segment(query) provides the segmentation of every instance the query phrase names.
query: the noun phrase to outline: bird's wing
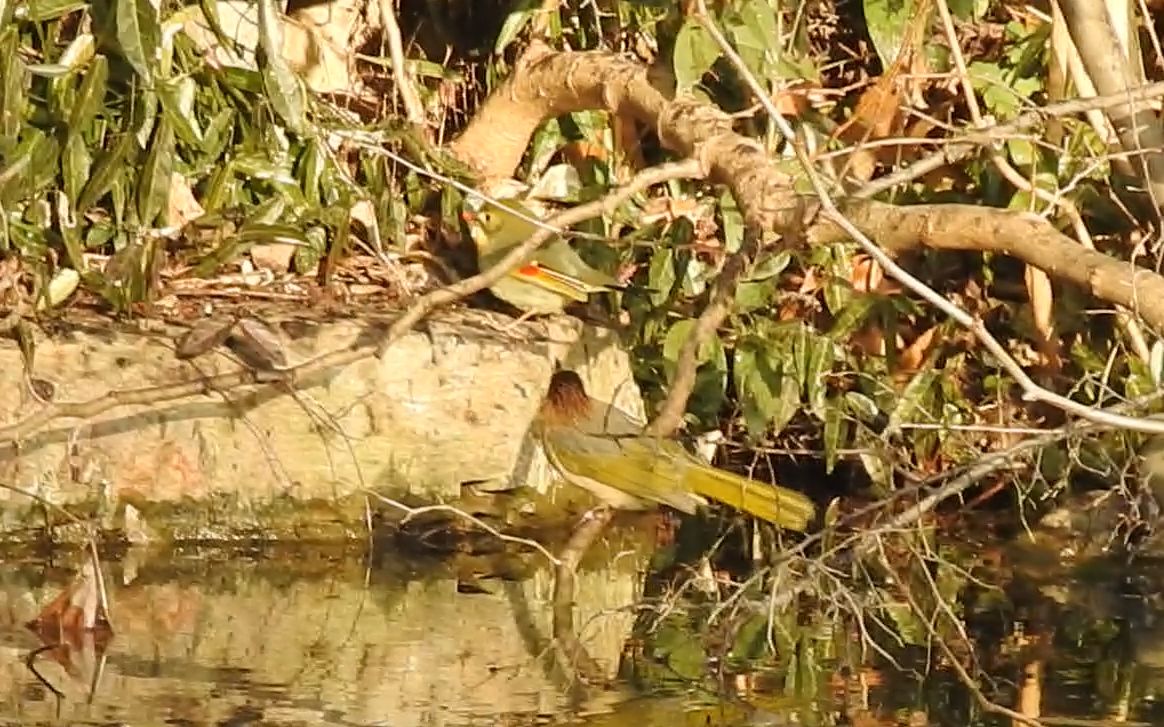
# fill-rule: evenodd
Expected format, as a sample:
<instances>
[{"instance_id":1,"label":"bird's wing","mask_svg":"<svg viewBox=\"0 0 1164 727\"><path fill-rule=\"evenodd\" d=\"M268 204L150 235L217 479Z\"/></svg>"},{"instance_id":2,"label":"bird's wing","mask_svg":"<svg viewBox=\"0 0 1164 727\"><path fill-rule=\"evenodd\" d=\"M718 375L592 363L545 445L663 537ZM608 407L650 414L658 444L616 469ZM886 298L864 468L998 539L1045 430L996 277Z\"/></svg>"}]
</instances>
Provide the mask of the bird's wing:
<instances>
[{"instance_id":1,"label":"bird's wing","mask_svg":"<svg viewBox=\"0 0 1164 727\"><path fill-rule=\"evenodd\" d=\"M549 268L536 262L532 262L520 266L511 272L511 276L555 293L563 297L582 302L586 302L590 292L600 292L602 288L595 288L578 279Z\"/></svg>"},{"instance_id":2,"label":"bird's wing","mask_svg":"<svg viewBox=\"0 0 1164 727\"><path fill-rule=\"evenodd\" d=\"M669 451L669 445L679 446L673 442L643 435L643 422L611 404L590 398L587 413L569 424L552 428L551 445L560 452L559 458L562 465L585 476L643 499L662 503L691 514L700 502L682 485L688 462Z\"/></svg>"},{"instance_id":3,"label":"bird's wing","mask_svg":"<svg viewBox=\"0 0 1164 727\"><path fill-rule=\"evenodd\" d=\"M682 471L676 469L672 458L658 455L654 450L655 440L639 436L619 436L611 434L591 434L569 425L548 426L543 433L543 441L551 458L567 478L578 477L590 479L643 500L661 503L692 514L701 501L681 487Z\"/></svg>"},{"instance_id":4,"label":"bird's wing","mask_svg":"<svg viewBox=\"0 0 1164 727\"><path fill-rule=\"evenodd\" d=\"M607 289L624 287L618 280L588 265L566 241L560 238L556 238L535 253L534 260L563 274L569 275L591 287L592 292L600 292Z\"/></svg>"}]
</instances>

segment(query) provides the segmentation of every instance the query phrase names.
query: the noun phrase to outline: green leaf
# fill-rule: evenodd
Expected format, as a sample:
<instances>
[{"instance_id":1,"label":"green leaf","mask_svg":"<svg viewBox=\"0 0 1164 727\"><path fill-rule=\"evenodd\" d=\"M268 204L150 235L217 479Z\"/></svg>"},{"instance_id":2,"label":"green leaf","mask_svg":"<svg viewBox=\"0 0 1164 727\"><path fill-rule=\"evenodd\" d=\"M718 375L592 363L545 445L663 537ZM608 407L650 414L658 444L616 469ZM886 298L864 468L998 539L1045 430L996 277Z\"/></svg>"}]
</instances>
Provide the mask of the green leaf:
<instances>
[{"instance_id":1,"label":"green leaf","mask_svg":"<svg viewBox=\"0 0 1164 727\"><path fill-rule=\"evenodd\" d=\"M981 20L985 16L990 4L990 0L949 0L949 6L951 14L960 20L974 22Z\"/></svg>"},{"instance_id":2,"label":"green leaf","mask_svg":"<svg viewBox=\"0 0 1164 727\"><path fill-rule=\"evenodd\" d=\"M676 281L675 266L675 250L671 246L655 250L651 258L648 273L649 296L651 303L657 306L665 303L670 296Z\"/></svg>"},{"instance_id":3,"label":"green leaf","mask_svg":"<svg viewBox=\"0 0 1164 727\"><path fill-rule=\"evenodd\" d=\"M326 162L323 150L315 139L309 139L305 145L300 160L299 170L300 182L307 203L314 208L320 206L320 194L322 177Z\"/></svg>"},{"instance_id":4,"label":"green leaf","mask_svg":"<svg viewBox=\"0 0 1164 727\"><path fill-rule=\"evenodd\" d=\"M78 91L68 121L68 141L79 138L103 106L109 74L108 60L102 55L96 55L85 74Z\"/></svg>"},{"instance_id":5,"label":"green leaf","mask_svg":"<svg viewBox=\"0 0 1164 727\"><path fill-rule=\"evenodd\" d=\"M1030 139L1015 138L1011 138L1006 141L1007 149L1010 157L1015 164L1021 167L1028 167L1034 164L1037 160L1037 154L1033 143Z\"/></svg>"},{"instance_id":6,"label":"green leaf","mask_svg":"<svg viewBox=\"0 0 1164 727\"><path fill-rule=\"evenodd\" d=\"M815 336L807 339L804 375L805 385L805 398L811 411L819 418L824 419L826 407L827 384L825 374L832 369L833 357L832 343L830 339Z\"/></svg>"},{"instance_id":7,"label":"green leaf","mask_svg":"<svg viewBox=\"0 0 1164 727\"><path fill-rule=\"evenodd\" d=\"M65 193L74 211L76 202L90 176L92 165L92 157L82 137L78 135L70 135L67 139L61 156L63 182Z\"/></svg>"},{"instance_id":8,"label":"green leaf","mask_svg":"<svg viewBox=\"0 0 1164 727\"><path fill-rule=\"evenodd\" d=\"M297 185L298 181L292 172L286 159L273 160L265 154L253 153L240 155L234 159L234 166L237 172L249 177L279 184Z\"/></svg>"},{"instance_id":9,"label":"green leaf","mask_svg":"<svg viewBox=\"0 0 1164 727\"><path fill-rule=\"evenodd\" d=\"M729 29L733 38L738 46L766 52L774 47L773 40L779 38L778 20L772 3L768 0L743 0L736 9L724 18L725 29ZM760 72L760 68L752 68L753 72Z\"/></svg>"},{"instance_id":10,"label":"green leaf","mask_svg":"<svg viewBox=\"0 0 1164 727\"><path fill-rule=\"evenodd\" d=\"M76 210L78 215L82 215L94 204L111 189L115 180L126 171L126 163L129 159L130 153L135 151L135 141L133 135L127 132L123 132L115 147L100 157L88 182L84 187L76 202Z\"/></svg>"},{"instance_id":11,"label":"green leaf","mask_svg":"<svg viewBox=\"0 0 1164 727\"><path fill-rule=\"evenodd\" d=\"M733 370L734 381L748 431L751 436L758 437L772 428L777 435L785 427L799 409L800 401L798 383L785 364L773 361L767 352L773 344L760 338L744 342L735 349Z\"/></svg>"},{"instance_id":12,"label":"green leaf","mask_svg":"<svg viewBox=\"0 0 1164 727\"><path fill-rule=\"evenodd\" d=\"M879 296L874 294L864 294L853 296L845 306L841 309L827 335L834 340L844 339L857 329L876 311L883 299Z\"/></svg>"},{"instance_id":13,"label":"green leaf","mask_svg":"<svg viewBox=\"0 0 1164 727\"><path fill-rule=\"evenodd\" d=\"M901 51L902 40L917 12L917 0L864 0L863 4L866 26L882 64L882 68L888 68L896 59Z\"/></svg>"},{"instance_id":14,"label":"green leaf","mask_svg":"<svg viewBox=\"0 0 1164 727\"><path fill-rule=\"evenodd\" d=\"M744 222L742 213L739 209L735 199L728 191L721 195L719 205L723 234L724 249L730 253L737 252L742 245L744 234Z\"/></svg>"},{"instance_id":15,"label":"green leaf","mask_svg":"<svg viewBox=\"0 0 1164 727\"><path fill-rule=\"evenodd\" d=\"M205 156L212 160L220 160L225 154L227 146L231 140L231 136L235 123L236 112L229 107L222 110L212 118L206 128L201 147Z\"/></svg>"},{"instance_id":16,"label":"green leaf","mask_svg":"<svg viewBox=\"0 0 1164 727\"><path fill-rule=\"evenodd\" d=\"M791 260L791 254L785 249L774 253L765 251L758 256L748 275L742 279L748 282L757 282L767 280L780 274L786 269Z\"/></svg>"},{"instance_id":17,"label":"green leaf","mask_svg":"<svg viewBox=\"0 0 1164 727\"><path fill-rule=\"evenodd\" d=\"M663 353L664 360L673 365L677 363L683 346L688 338L696 323L695 319L681 319L670 326L664 340Z\"/></svg>"},{"instance_id":18,"label":"green leaf","mask_svg":"<svg viewBox=\"0 0 1164 727\"><path fill-rule=\"evenodd\" d=\"M696 18L688 18L680 29L675 39L673 54L673 68L677 84L677 91L687 91L692 89L711 68L721 55L720 49L711 35Z\"/></svg>"},{"instance_id":19,"label":"green leaf","mask_svg":"<svg viewBox=\"0 0 1164 727\"><path fill-rule=\"evenodd\" d=\"M301 135L306 127L305 112L305 93L302 83L282 55L283 41L283 18L272 0L258 0L259 38L262 52L261 70L264 89L276 112L291 131Z\"/></svg>"},{"instance_id":20,"label":"green leaf","mask_svg":"<svg viewBox=\"0 0 1164 727\"><path fill-rule=\"evenodd\" d=\"M306 244L298 247L295 251L293 259L296 272L303 274L308 274L314 271L317 267L324 251L327 246L327 238L325 229L320 226L313 226L306 231Z\"/></svg>"},{"instance_id":21,"label":"green leaf","mask_svg":"<svg viewBox=\"0 0 1164 727\"><path fill-rule=\"evenodd\" d=\"M840 397L829 397L824 407L824 415L823 440L826 468L826 474L831 474L839 457L839 450L843 449L846 442L848 427L848 421L844 414L844 405Z\"/></svg>"},{"instance_id":22,"label":"green leaf","mask_svg":"<svg viewBox=\"0 0 1164 727\"><path fill-rule=\"evenodd\" d=\"M24 87L27 78L24 65L18 53L19 37L14 27L8 27L0 35L0 158L7 158L16 145L25 115L26 101Z\"/></svg>"},{"instance_id":23,"label":"green leaf","mask_svg":"<svg viewBox=\"0 0 1164 727\"><path fill-rule=\"evenodd\" d=\"M494 46L494 52L500 55L515 41L538 10L537 4L527 0L520 4L518 8L508 14L497 36Z\"/></svg>"},{"instance_id":24,"label":"green leaf","mask_svg":"<svg viewBox=\"0 0 1164 727\"><path fill-rule=\"evenodd\" d=\"M284 243L302 247L308 247L312 244L310 239L299 227L292 225L267 222L250 222L241 227L235 239L241 244L248 247L254 244Z\"/></svg>"},{"instance_id":25,"label":"green leaf","mask_svg":"<svg viewBox=\"0 0 1164 727\"><path fill-rule=\"evenodd\" d=\"M823 291L826 305L828 310L835 315L848 307L854 297L854 291L852 285L846 280L836 275L827 275L823 283Z\"/></svg>"},{"instance_id":26,"label":"green leaf","mask_svg":"<svg viewBox=\"0 0 1164 727\"><path fill-rule=\"evenodd\" d=\"M878 418L880 411L876 403L866 395L858 391L851 390L844 393L844 400L848 410L858 417L861 420L867 423L872 423Z\"/></svg>"},{"instance_id":27,"label":"green leaf","mask_svg":"<svg viewBox=\"0 0 1164 727\"><path fill-rule=\"evenodd\" d=\"M891 495L895 488L892 464L875 451L867 452L862 451L859 456L861 462L871 482L873 490L878 496L883 498ZM875 445L880 442L876 440L869 443Z\"/></svg>"},{"instance_id":28,"label":"green leaf","mask_svg":"<svg viewBox=\"0 0 1164 727\"><path fill-rule=\"evenodd\" d=\"M234 189L237 183L234 173L234 162L228 161L215 169L207 183L202 199L202 206L207 213L217 211L228 205L233 196Z\"/></svg>"},{"instance_id":29,"label":"green leaf","mask_svg":"<svg viewBox=\"0 0 1164 727\"><path fill-rule=\"evenodd\" d=\"M253 209L248 219L247 227L270 227L274 230L286 227L279 222L285 219L287 208L287 201L282 196L276 196L267 199L261 204ZM294 229L295 241L306 244L306 240L300 237L296 227L288 227L289 231ZM263 237L261 241L280 242L286 241L274 239L268 240ZM239 232L242 238L243 233Z\"/></svg>"},{"instance_id":30,"label":"green leaf","mask_svg":"<svg viewBox=\"0 0 1164 727\"><path fill-rule=\"evenodd\" d=\"M351 226L351 213L352 203L349 197L343 196L338 205L332 209L338 212L339 219L334 223L335 234L332 243L327 251L327 255L321 278L321 283L327 284L331 271L335 270L346 253L349 242Z\"/></svg>"},{"instance_id":31,"label":"green leaf","mask_svg":"<svg viewBox=\"0 0 1164 727\"><path fill-rule=\"evenodd\" d=\"M150 227L168 205L174 156L174 136L173 129L167 118L163 116L155 129L138 182L137 193L137 207L140 224Z\"/></svg>"},{"instance_id":32,"label":"green leaf","mask_svg":"<svg viewBox=\"0 0 1164 727\"><path fill-rule=\"evenodd\" d=\"M772 284L764 282L742 282L737 287L734 301L736 311L740 313L746 313L768 306L775 288Z\"/></svg>"},{"instance_id":33,"label":"green leaf","mask_svg":"<svg viewBox=\"0 0 1164 727\"><path fill-rule=\"evenodd\" d=\"M31 177L31 189L25 191L32 195L55 188L57 180L57 172L59 168L62 146L58 136L53 135L47 137L44 143L38 145L34 150L30 169Z\"/></svg>"},{"instance_id":34,"label":"green leaf","mask_svg":"<svg viewBox=\"0 0 1164 727\"><path fill-rule=\"evenodd\" d=\"M163 114L181 141L192 147L201 148L204 142L204 136L198 125L197 117L194 111L195 82L190 76L161 82L157 86L157 94Z\"/></svg>"},{"instance_id":35,"label":"green leaf","mask_svg":"<svg viewBox=\"0 0 1164 727\"><path fill-rule=\"evenodd\" d=\"M86 0L30 0L27 6L27 20L34 23L54 20L79 10L86 8L90 3Z\"/></svg>"},{"instance_id":36,"label":"green leaf","mask_svg":"<svg viewBox=\"0 0 1164 727\"><path fill-rule=\"evenodd\" d=\"M64 64L28 64L25 69L32 75L45 78L62 78L75 72L76 69Z\"/></svg>"},{"instance_id":37,"label":"green leaf","mask_svg":"<svg viewBox=\"0 0 1164 727\"><path fill-rule=\"evenodd\" d=\"M45 294L38 302L37 309L56 307L65 301L77 288L80 282L80 274L72 268L60 268L46 287Z\"/></svg>"},{"instance_id":38,"label":"green leaf","mask_svg":"<svg viewBox=\"0 0 1164 727\"><path fill-rule=\"evenodd\" d=\"M161 33L157 11L150 0L115 0L116 4L115 36L118 48L126 60L142 80L146 86L152 86L154 77L153 67L158 57Z\"/></svg>"},{"instance_id":39,"label":"green leaf","mask_svg":"<svg viewBox=\"0 0 1164 727\"><path fill-rule=\"evenodd\" d=\"M774 398L769 380L759 361L760 355L755 347L748 345L741 345L735 349L733 360L733 378L748 433L755 438L766 432L768 421L768 411Z\"/></svg>"},{"instance_id":40,"label":"green leaf","mask_svg":"<svg viewBox=\"0 0 1164 727\"><path fill-rule=\"evenodd\" d=\"M927 412L926 401L928 396L938 378L938 372L930 366L918 372L910 381L905 388L892 412L890 412L887 430L894 432L898 431L902 423L915 420Z\"/></svg>"},{"instance_id":41,"label":"green leaf","mask_svg":"<svg viewBox=\"0 0 1164 727\"><path fill-rule=\"evenodd\" d=\"M28 188L32 186L29 181L39 147L46 144L48 140L45 134L39 130L35 129L28 132L5 161L5 165L0 171L0 209L13 200L24 197Z\"/></svg>"},{"instance_id":42,"label":"green leaf","mask_svg":"<svg viewBox=\"0 0 1164 727\"><path fill-rule=\"evenodd\" d=\"M251 69L234 66L226 66L216 70L222 81L222 90L238 94L243 93L258 94L265 92L265 80L260 72ZM239 95L240 101L245 99Z\"/></svg>"},{"instance_id":43,"label":"green leaf","mask_svg":"<svg viewBox=\"0 0 1164 727\"><path fill-rule=\"evenodd\" d=\"M1021 109L1020 97L1011 86L1003 70L996 63L974 62L969 65L968 69L974 89L981 93L983 102L989 111L997 116L1002 120L1008 120L1016 116Z\"/></svg>"}]
</instances>

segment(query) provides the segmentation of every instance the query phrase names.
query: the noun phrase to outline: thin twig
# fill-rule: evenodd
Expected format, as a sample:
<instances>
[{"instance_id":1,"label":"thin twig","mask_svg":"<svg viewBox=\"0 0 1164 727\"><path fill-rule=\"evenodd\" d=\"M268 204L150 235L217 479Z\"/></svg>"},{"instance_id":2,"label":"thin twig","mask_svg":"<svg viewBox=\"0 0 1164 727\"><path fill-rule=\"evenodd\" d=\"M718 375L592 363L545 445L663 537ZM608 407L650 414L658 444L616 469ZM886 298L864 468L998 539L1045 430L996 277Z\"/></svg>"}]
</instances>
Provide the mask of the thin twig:
<instances>
[{"instance_id":1,"label":"thin twig","mask_svg":"<svg viewBox=\"0 0 1164 727\"><path fill-rule=\"evenodd\" d=\"M954 163L978 151L980 146L1006 140L1025 130L1038 125L1048 118L1068 116L1091 110L1105 109L1126 104L1130 101L1150 100L1164 96L1164 82L1156 82L1122 93L1066 101L1038 108L1024 113L1008 123L973 130L945 145L942 149L900 170L868 183L850 195L855 198L871 198L894 187L921 177L945 165Z\"/></svg>"},{"instance_id":2,"label":"thin twig","mask_svg":"<svg viewBox=\"0 0 1164 727\"><path fill-rule=\"evenodd\" d=\"M936 643L962 683L963 687L968 690L983 710L1007 717L1014 721L1034 727L1043 727L1043 723L1036 719L1004 706L988 698L947 642L937 631L930 619L914 596L908 582L902 579L901 590L919 623L923 624L931 641ZM938 608L942 609L955 624L959 624L958 620L950 611L948 605L937 593L936 584L930 579ZM917 570L929 576L928 564L923 561ZM890 562L887 554L882 551L881 556L886 562ZM920 557L916 552L914 557Z\"/></svg>"},{"instance_id":3,"label":"thin twig","mask_svg":"<svg viewBox=\"0 0 1164 727\"><path fill-rule=\"evenodd\" d=\"M396 16L396 0L380 0L380 8L385 38L387 42L395 86L405 108L408 121L419 128L425 128L425 115L424 108L409 71L404 57L402 36Z\"/></svg>"}]
</instances>

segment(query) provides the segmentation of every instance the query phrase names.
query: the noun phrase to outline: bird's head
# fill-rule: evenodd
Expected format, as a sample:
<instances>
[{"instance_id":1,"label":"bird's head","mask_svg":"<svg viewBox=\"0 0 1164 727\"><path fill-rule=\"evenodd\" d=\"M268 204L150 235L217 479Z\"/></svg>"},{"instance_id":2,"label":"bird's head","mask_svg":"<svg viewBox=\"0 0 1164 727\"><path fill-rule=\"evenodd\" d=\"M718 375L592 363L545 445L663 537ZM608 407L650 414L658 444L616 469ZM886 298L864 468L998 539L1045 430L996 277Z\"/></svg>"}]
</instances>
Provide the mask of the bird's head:
<instances>
[{"instance_id":1,"label":"bird's head","mask_svg":"<svg viewBox=\"0 0 1164 727\"><path fill-rule=\"evenodd\" d=\"M489 251L517 246L526 240L536 228L534 224L518 215L523 215L537 219L533 213L516 202L507 202L504 206L482 203L475 207L466 207L460 215L468 227L474 243L479 251Z\"/></svg>"},{"instance_id":2,"label":"bird's head","mask_svg":"<svg viewBox=\"0 0 1164 727\"><path fill-rule=\"evenodd\" d=\"M586 415L589 411L590 401L580 376L572 370L559 370L553 374L550 383L542 408L543 415L553 420L563 422L569 422Z\"/></svg>"}]
</instances>

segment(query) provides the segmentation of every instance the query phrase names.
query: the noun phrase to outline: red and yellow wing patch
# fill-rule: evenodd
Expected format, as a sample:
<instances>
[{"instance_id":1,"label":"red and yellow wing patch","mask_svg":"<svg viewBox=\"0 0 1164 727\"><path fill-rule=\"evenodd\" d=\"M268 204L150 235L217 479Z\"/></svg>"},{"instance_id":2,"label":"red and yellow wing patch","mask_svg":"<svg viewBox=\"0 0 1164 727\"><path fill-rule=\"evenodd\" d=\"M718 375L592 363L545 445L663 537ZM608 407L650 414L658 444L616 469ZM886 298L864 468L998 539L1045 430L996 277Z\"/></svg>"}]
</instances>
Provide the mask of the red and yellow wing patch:
<instances>
[{"instance_id":1,"label":"red and yellow wing patch","mask_svg":"<svg viewBox=\"0 0 1164 727\"><path fill-rule=\"evenodd\" d=\"M562 296L581 302L586 302L591 292L598 292L602 289L589 285L576 278L545 267L535 262L530 262L515 269L511 275L529 283L533 284Z\"/></svg>"}]
</instances>

